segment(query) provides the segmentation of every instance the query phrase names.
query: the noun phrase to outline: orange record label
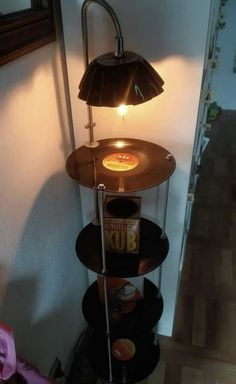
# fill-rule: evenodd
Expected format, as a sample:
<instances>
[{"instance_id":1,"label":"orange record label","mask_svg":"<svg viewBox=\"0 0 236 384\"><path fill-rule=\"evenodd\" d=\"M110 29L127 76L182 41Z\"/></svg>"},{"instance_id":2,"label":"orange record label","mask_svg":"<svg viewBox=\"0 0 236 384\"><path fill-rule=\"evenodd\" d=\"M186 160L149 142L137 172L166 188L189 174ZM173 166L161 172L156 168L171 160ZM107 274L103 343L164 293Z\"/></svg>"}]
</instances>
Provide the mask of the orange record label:
<instances>
[{"instance_id":1,"label":"orange record label","mask_svg":"<svg viewBox=\"0 0 236 384\"><path fill-rule=\"evenodd\" d=\"M119 152L120 153L113 153L104 157L102 163L105 168L113 171L117 171L121 172L125 171L129 171L137 167L139 163L139 161L137 157L131 154L127 153L123 153Z\"/></svg>"},{"instance_id":2,"label":"orange record label","mask_svg":"<svg viewBox=\"0 0 236 384\"><path fill-rule=\"evenodd\" d=\"M112 345L112 356L119 360L125 361L129 360L134 357L136 350L134 343L129 339L117 339Z\"/></svg>"}]
</instances>

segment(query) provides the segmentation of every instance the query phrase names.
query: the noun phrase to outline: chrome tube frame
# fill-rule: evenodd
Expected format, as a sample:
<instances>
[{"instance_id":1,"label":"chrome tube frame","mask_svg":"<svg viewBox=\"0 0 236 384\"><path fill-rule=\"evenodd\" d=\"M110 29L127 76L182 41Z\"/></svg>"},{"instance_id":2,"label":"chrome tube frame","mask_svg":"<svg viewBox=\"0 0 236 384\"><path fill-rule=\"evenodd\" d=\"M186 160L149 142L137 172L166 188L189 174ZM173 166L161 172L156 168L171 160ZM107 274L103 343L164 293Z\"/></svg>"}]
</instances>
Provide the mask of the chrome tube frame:
<instances>
[{"instance_id":1,"label":"chrome tube frame","mask_svg":"<svg viewBox=\"0 0 236 384\"><path fill-rule=\"evenodd\" d=\"M112 370L111 346L110 335L109 311L108 304L108 298L107 279L106 258L105 249L104 228L104 212L103 208L104 198L105 185L103 184L99 184L98 186L99 200L99 212L100 216L101 234L102 256L102 274L104 277L103 281L104 283L104 297L105 307L106 327L107 345L108 349L108 353L109 373L109 381L111 382L113 381Z\"/></svg>"},{"instance_id":2,"label":"chrome tube frame","mask_svg":"<svg viewBox=\"0 0 236 384\"><path fill-rule=\"evenodd\" d=\"M168 203L169 187L169 178L166 182L165 199L164 210L163 219L163 223L161 237L163 239L167 238L166 237L166 225L167 211Z\"/></svg>"},{"instance_id":3,"label":"chrome tube frame","mask_svg":"<svg viewBox=\"0 0 236 384\"><path fill-rule=\"evenodd\" d=\"M116 44L116 48L114 54L114 56L118 58L123 57L124 52L123 45L123 39L120 24L116 14L109 4L104 0L85 0L82 6L81 12L82 34L83 43L84 63L85 71L89 65L88 42L88 35L87 14L87 10L90 4L95 3L101 6L107 11L111 18L113 22L116 33L116 38L115 36ZM96 124L93 120L92 106L87 105L88 118L88 122L84 127L89 130L89 142L84 145L91 148L97 147L100 144L94 140L94 128Z\"/></svg>"}]
</instances>

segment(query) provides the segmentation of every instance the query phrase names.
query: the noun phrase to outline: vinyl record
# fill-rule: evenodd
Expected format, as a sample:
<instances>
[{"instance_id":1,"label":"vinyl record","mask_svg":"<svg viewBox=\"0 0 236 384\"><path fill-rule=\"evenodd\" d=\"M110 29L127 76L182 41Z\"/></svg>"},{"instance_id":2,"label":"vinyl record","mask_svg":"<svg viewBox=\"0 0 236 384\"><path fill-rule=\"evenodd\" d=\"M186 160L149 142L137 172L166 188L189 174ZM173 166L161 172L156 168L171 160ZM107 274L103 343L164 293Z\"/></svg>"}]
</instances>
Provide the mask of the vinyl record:
<instances>
[{"instance_id":1,"label":"vinyl record","mask_svg":"<svg viewBox=\"0 0 236 384\"><path fill-rule=\"evenodd\" d=\"M83 146L74 151L67 160L66 167L68 174L82 185L91 188L95 188L100 184L104 184L107 192L118 192L137 191L157 186L169 178L175 170L175 161L172 155L164 148L153 143L137 139L123 138L105 139L99 141L99 146L95 148L88 148Z\"/></svg>"},{"instance_id":2,"label":"vinyl record","mask_svg":"<svg viewBox=\"0 0 236 384\"><path fill-rule=\"evenodd\" d=\"M129 301L135 304L130 311L123 310L123 305L127 303L119 299L116 301L109 297L109 313L111 332L112 335L121 335L125 336L138 334L141 332L148 331L154 327L161 317L163 310L163 300L159 290L150 280L144 278L144 288L143 297L137 297L137 296ZM96 281L89 287L84 296L82 304L83 313L89 325L103 332L106 332L105 311L105 306L99 298L98 282Z\"/></svg>"},{"instance_id":3,"label":"vinyl record","mask_svg":"<svg viewBox=\"0 0 236 384\"><path fill-rule=\"evenodd\" d=\"M154 334L151 332L136 337L122 338L119 339L115 338L111 338L112 361L112 382L118 384L126 383L128 384L135 383L144 379L150 375L155 368L159 360L160 352L159 344L155 346L153 343L154 339ZM108 348L107 343L107 338L98 334L94 335L89 346L89 359L93 368L99 377L109 382Z\"/></svg>"},{"instance_id":4,"label":"vinyl record","mask_svg":"<svg viewBox=\"0 0 236 384\"><path fill-rule=\"evenodd\" d=\"M169 248L169 243L167 237L161 238L162 229L158 225L146 219L141 218L140 223L140 234L139 253L116 253L108 251L106 252L107 274L108 276L119 277L131 277L143 275L155 269L161 265L167 256ZM81 262L89 269L101 275L103 268L102 263L101 232L101 227L90 223L80 233L76 242L76 252Z\"/></svg>"},{"instance_id":5,"label":"vinyl record","mask_svg":"<svg viewBox=\"0 0 236 384\"><path fill-rule=\"evenodd\" d=\"M109 302L110 318L111 322L115 323L121 315L126 314L134 310L138 301L142 299L144 284L144 278L140 277L131 279L126 279L115 277L106 277L106 282L104 276L98 274L97 278L97 282L99 301L103 305L105 302L106 291L107 293L107 298ZM105 290L105 284L107 289Z\"/></svg>"}]
</instances>

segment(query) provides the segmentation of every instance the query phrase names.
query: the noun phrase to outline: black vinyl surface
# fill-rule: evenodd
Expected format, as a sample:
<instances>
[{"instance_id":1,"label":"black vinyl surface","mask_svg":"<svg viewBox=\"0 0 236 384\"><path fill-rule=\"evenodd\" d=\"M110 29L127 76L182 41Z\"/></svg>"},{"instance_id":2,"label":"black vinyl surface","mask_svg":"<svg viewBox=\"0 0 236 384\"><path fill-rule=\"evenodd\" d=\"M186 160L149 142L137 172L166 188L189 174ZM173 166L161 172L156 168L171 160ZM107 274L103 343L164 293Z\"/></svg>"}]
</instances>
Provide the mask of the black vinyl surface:
<instances>
[{"instance_id":1,"label":"black vinyl surface","mask_svg":"<svg viewBox=\"0 0 236 384\"><path fill-rule=\"evenodd\" d=\"M123 192L136 191L150 188L158 185L164 182L171 176L175 169L176 164L174 157L168 157L169 153L165 148L147 141L130 138L117 138L115 139L109 139L99 140L99 146L95 148L88 148L84 146L77 149L71 154L67 160L66 167L68 174L82 185L91 188L97 188L99 184L104 184L107 192ZM108 156L119 155L120 153L137 159L138 165L133 169L125 171L112 170L108 169L104 166L104 160Z\"/></svg>"},{"instance_id":2,"label":"black vinyl surface","mask_svg":"<svg viewBox=\"0 0 236 384\"><path fill-rule=\"evenodd\" d=\"M122 336L139 334L141 332L148 331L154 327L161 317L163 310L163 299L158 288L148 279L144 278L144 294L142 298L136 302L134 309L130 312L122 314L115 322L110 319L110 326L112 335L122 335ZM94 282L85 293L82 304L83 313L88 323L97 330L104 332L106 331L105 310L105 305L100 302L98 286L97 282Z\"/></svg>"},{"instance_id":3,"label":"black vinyl surface","mask_svg":"<svg viewBox=\"0 0 236 384\"><path fill-rule=\"evenodd\" d=\"M112 356L112 383L119 384L125 383L129 384L141 381L150 375L155 368L159 360L160 352L159 344L155 346L153 343L154 339L154 334L151 332L137 336L128 338L135 344L136 351L135 355L128 361L121 361ZM109 382L108 350L106 337L103 337L98 334L93 336L89 346L89 359L93 368L99 377ZM116 339L112 337L111 342L111 347Z\"/></svg>"},{"instance_id":4,"label":"black vinyl surface","mask_svg":"<svg viewBox=\"0 0 236 384\"><path fill-rule=\"evenodd\" d=\"M155 269L161 265L167 256L169 248L169 243L166 236L163 240L161 237L162 230L158 225L146 219L141 218L140 223L140 237L139 252L138 254L128 253L116 253L108 251L106 253L107 275L114 277L131 277L143 275ZM90 223L80 232L76 242L76 252L79 259L87 268L99 274L102 274L102 259L101 236L101 227Z\"/></svg>"}]
</instances>

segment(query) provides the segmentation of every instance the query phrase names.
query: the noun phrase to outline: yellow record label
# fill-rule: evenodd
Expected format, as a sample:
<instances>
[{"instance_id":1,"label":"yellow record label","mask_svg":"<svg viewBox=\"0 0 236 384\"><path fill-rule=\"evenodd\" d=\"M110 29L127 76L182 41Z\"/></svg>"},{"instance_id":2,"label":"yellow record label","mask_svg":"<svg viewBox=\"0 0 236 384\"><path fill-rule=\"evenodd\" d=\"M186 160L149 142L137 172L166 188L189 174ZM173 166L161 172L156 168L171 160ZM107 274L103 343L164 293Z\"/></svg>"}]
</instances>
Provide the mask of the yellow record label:
<instances>
[{"instance_id":1,"label":"yellow record label","mask_svg":"<svg viewBox=\"0 0 236 384\"><path fill-rule=\"evenodd\" d=\"M136 349L135 344L129 339L117 339L112 345L112 351L113 357L114 357L119 360L126 361L131 359L135 355Z\"/></svg>"},{"instance_id":2,"label":"yellow record label","mask_svg":"<svg viewBox=\"0 0 236 384\"><path fill-rule=\"evenodd\" d=\"M108 155L103 159L102 163L105 168L113 171L117 171L121 172L125 171L129 171L137 167L139 163L139 161L137 157L131 154L127 153L120 152L118 153L113 153L109 155Z\"/></svg>"}]
</instances>

